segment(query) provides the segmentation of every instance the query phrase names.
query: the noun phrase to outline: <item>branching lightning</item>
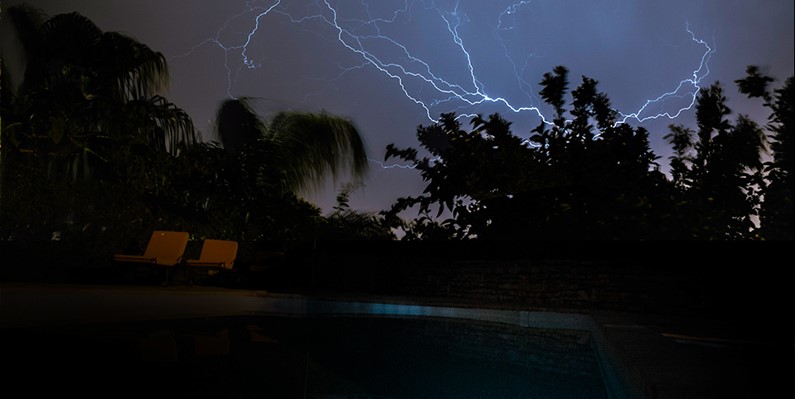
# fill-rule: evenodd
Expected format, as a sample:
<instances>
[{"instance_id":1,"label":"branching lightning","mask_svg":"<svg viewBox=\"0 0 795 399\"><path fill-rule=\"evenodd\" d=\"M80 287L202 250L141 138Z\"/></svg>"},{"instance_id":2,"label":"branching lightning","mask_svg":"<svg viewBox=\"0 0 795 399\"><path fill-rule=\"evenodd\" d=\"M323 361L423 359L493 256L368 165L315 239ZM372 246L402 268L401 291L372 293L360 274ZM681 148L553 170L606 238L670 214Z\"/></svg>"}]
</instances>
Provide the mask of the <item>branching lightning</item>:
<instances>
[{"instance_id":1,"label":"branching lightning","mask_svg":"<svg viewBox=\"0 0 795 399\"><path fill-rule=\"evenodd\" d=\"M697 69L693 71L692 78L683 79L673 91L665 93L654 99L647 100L639 110L629 114L622 114L622 120L618 123L624 123L629 119L634 119L640 122L665 117L671 119L675 119L681 115L681 113L691 109L694 105L699 91L701 82L708 76L709 72L708 61L715 50L709 46L706 42L696 37L688 25L686 29L691 36L694 42L704 47L705 51L701 58L700 62ZM653 104L661 102L673 97L689 98L690 102L686 107L680 108L673 112L666 112L655 114L646 114L646 108Z\"/></svg>"},{"instance_id":2,"label":"branching lightning","mask_svg":"<svg viewBox=\"0 0 795 399\"><path fill-rule=\"evenodd\" d=\"M340 73L336 78L366 68L373 68L395 83L399 93L418 107L429 121L435 122L439 113L455 111L461 117L475 115L486 105L503 109L505 113L527 114L550 124L538 106L539 102L532 85L524 76L530 68L534 54L523 53L520 60L511 55L504 35L517 27L521 12L527 12L534 0L516 0L503 9L491 25L497 46L502 46L504 59L513 69L506 72L515 76L518 87L525 97L521 105L507 95L498 95L483 82L489 81L474 61L479 57L461 31L469 20L460 0L360 0L357 4L351 1L313 0L249 0L242 11L227 20L214 37L200 43L181 56L187 56L201 46L212 45L224 50L228 97L234 98L235 85L242 70L260 68L261 64L251 55L257 35L268 35L269 24L290 23L312 29L358 61L347 66L340 64ZM704 50L691 75L671 85L673 89L643 103L641 107L631 112L619 112L621 124L631 120L641 122L661 118L675 119L694 106L701 83L709 73L708 63L715 50L706 42L699 39L687 24L686 29L695 45ZM651 110L669 100L684 99L686 105L659 112ZM411 41L412 36L404 33L406 29L423 29L423 41L435 41L430 45ZM247 20L245 32L234 32L233 26ZM373 160L383 168L408 168L401 165L387 165ZM444 61L429 57L437 50Z\"/></svg>"}]
</instances>

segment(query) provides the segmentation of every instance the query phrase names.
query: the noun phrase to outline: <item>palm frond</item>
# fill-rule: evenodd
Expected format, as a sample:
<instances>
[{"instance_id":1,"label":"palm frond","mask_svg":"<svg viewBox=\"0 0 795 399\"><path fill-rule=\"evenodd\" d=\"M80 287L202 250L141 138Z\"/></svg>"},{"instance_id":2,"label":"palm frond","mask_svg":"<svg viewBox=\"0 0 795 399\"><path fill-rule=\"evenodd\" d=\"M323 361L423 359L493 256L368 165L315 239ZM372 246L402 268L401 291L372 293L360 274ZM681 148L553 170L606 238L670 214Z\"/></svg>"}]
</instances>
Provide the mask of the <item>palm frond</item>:
<instances>
[{"instance_id":1,"label":"palm frond","mask_svg":"<svg viewBox=\"0 0 795 399\"><path fill-rule=\"evenodd\" d=\"M268 126L266 138L278 144L282 163L285 169L286 185L296 191L321 187L328 176L335 178L349 172L354 179L362 179L368 171L368 162L364 142L357 128L350 120L325 113L295 112L280 112L275 115Z\"/></svg>"},{"instance_id":2,"label":"palm frond","mask_svg":"<svg viewBox=\"0 0 795 399\"><path fill-rule=\"evenodd\" d=\"M0 57L0 92L3 95L0 95L0 116L10 111L11 108L16 96L16 91L12 84L12 80L7 67L6 68L6 63L2 57Z\"/></svg>"},{"instance_id":3,"label":"palm frond","mask_svg":"<svg viewBox=\"0 0 795 399\"><path fill-rule=\"evenodd\" d=\"M98 44L99 61L103 66L103 71L108 75L103 77L114 88L121 99L130 100L153 97L159 94L168 87L169 79L169 73L167 61L164 55L156 51L128 36L117 32L104 32Z\"/></svg>"},{"instance_id":4,"label":"palm frond","mask_svg":"<svg viewBox=\"0 0 795 399\"><path fill-rule=\"evenodd\" d=\"M149 99L130 101L124 105L124 110L120 119L115 119L106 129L114 133L128 135L142 139L148 145L157 151L175 154L182 144L189 145L198 142L198 134L189 115L183 110L159 96L155 96ZM130 131L128 127L134 127Z\"/></svg>"},{"instance_id":5,"label":"palm frond","mask_svg":"<svg viewBox=\"0 0 795 399\"><path fill-rule=\"evenodd\" d=\"M39 28L47 19L47 15L40 9L24 3L19 5L10 7L5 10L6 17L13 25L17 39L23 51L18 55L24 58L22 61L30 65L29 60L35 60L41 57L43 39Z\"/></svg>"},{"instance_id":6,"label":"palm frond","mask_svg":"<svg viewBox=\"0 0 795 399\"><path fill-rule=\"evenodd\" d=\"M102 35L102 30L96 26L93 21L78 13L69 13L54 16L45 22L40 29L45 46L46 56L53 60L85 66L92 59L96 46Z\"/></svg>"},{"instance_id":7,"label":"palm frond","mask_svg":"<svg viewBox=\"0 0 795 399\"><path fill-rule=\"evenodd\" d=\"M234 99L227 99L222 102L216 114L215 131L219 141L227 151L236 152L243 148L245 145L250 144L262 138L265 131L265 125L253 108L253 98L243 97Z\"/></svg>"},{"instance_id":8,"label":"palm frond","mask_svg":"<svg viewBox=\"0 0 795 399\"><path fill-rule=\"evenodd\" d=\"M10 7L5 10L6 17L13 24L17 37L25 52L28 53L38 51L41 43L41 36L39 30L40 26L44 24L48 17L42 9L34 7L26 3Z\"/></svg>"}]
</instances>

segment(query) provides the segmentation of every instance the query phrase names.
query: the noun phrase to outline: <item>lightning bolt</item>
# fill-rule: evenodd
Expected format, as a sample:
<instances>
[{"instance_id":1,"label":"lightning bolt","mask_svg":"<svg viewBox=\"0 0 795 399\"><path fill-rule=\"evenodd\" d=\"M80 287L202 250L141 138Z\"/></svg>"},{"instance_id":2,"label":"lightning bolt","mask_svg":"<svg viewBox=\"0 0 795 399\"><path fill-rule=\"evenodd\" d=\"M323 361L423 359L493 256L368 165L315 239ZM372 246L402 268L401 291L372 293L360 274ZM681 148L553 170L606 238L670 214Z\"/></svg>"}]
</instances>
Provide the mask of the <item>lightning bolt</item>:
<instances>
[{"instance_id":1,"label":"lightning bolt","mask_svg":"<svg viewBox=\"0 0 795 399\"><path fill-rule=\"evenodd\" d=\"M260 68L261 64L250 54L257 34L267 35L268 25L286 22L306 27L359 60L350 66L338 65L340 72L330 81L365 68L373 68L395 83L402 95L421 109L428 121L437 122L438 109L447 112L456 111L459 117L475 116L483 106L495 106L516 114L525 113L546 123L550 123L535 104L539 103L532 84L522 77L531 65L534 54L523 54L524 59L520 61L511 56L505 34L516 28L516 21L521 11L532 4L533 0L514 1L499 13L493 25L496 41L503 48L505 60L510 64L519 89L525 96L524 104L518 104L504 96L497 95L484 84L475 62L472 48L460 31L470 21L459 1L443 0L412 0L374 1L362 0L358 3L326 0L287 1L279 0L254 0L245 2L245 9L226 20L214 37L200 43L177 57L186 57L201 46L212 45L224 51L228 97L232 98L235 85L242 71ZM647 101L637 110L625 113L617 110L622 124L630 120L642 122L660 118L676 119L694 106L702 82L709 73L708 63L715 50L685 25L693 43L704 50L691 75L679 81L673 89ZM437 51L429 51L420 43L412 43L411 28L426 32L422 40L439 40L438 50L448 61L458 61L456 68L432 62L430 55ZM677 99L690 102L671 111L652 112L652 108ZM388 165L372 160L383 168L411 168L404 165ZM232 28L248 20L246 31L239 32Z\"/></svg>"},{"instance_id":2,"label":"lightning bolt","mask_svg":"<svg viewBox=\"0 0 795 399\"><path fill-rule=\"evenodd\" d=\"M693 72L691 78L681 80L676 88L672 91L662 94L654 99L647 100L641 108L633 113L626 114L622 114L622 119L617 123L624 123L629 119L633 119L639 122L643 122L664 117L671 119L676 119L684 112L692 109L696 101L700 88L701 81L709 75L708 61L716 50L709 46L707 42L696 37L688 24L686 27L687 32L691 35L692 41L705 48L704 52L697 67ZM646 109L652 105L659 103L672 98L690 98L690 103L685 107L680 108L674 112L666 112L654 114L651 113L647 114Z\"/></svg>"}]
</instances>

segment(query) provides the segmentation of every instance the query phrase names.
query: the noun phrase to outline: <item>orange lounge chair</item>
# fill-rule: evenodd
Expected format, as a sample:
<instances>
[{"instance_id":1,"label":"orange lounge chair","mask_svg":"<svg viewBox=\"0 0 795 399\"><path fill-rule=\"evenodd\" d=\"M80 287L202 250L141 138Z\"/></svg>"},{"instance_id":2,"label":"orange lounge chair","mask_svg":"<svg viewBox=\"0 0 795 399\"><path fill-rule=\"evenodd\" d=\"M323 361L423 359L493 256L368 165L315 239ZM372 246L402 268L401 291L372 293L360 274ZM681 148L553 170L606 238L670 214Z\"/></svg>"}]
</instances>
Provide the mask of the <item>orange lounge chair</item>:
<instances>
[{"instance_id":1,"label":"orange lounge chair","mask_svg":"<svg viewBox=\"0 0 795 399\"><path fill-rule=\"evenodd\" d=\"M152 234L143 255L114 254L113 258L116 262L149 264L155 266L161 266L172 267L177 265L181 262L185 252L190 235L186 232L156 230Z\"/></svg>"},{"instance_id":2,"label":"orange lounge chair","mask_svg":"<svg viewBox=\"0 0 795 399\"><path fill-rule=\"evenodd\" d=\"M198 259L189 259L185 261L192 278L194 271L203 271L207 275L212 275L220 271L227 270L232 270L235 262L238 250L238 242L231 240L205 239Z\"/></svg>"}]
</instances>

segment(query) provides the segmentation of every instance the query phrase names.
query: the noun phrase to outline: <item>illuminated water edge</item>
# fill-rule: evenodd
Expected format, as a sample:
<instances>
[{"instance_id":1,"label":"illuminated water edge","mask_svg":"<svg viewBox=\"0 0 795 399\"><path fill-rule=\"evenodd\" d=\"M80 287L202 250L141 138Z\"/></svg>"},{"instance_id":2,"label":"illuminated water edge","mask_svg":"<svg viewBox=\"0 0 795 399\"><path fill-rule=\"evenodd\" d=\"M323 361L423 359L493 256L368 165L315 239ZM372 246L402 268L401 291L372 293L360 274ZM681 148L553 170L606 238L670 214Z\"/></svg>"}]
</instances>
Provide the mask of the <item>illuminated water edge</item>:
<instances>
[{"instance_id":1,"label":"illuminated water edge","mask_svg":"<svg viewBox=\"0 0 795 399\"><path fill-rule=\"evenodd\" d=\"M615 356L609 351L605 336L591 316L586 314L537 311L486 309L375 302L337 301L328 301L305 298L268 298L260 311L263 314L299 317L338 316L420 317L445 318L507 324L525 328L586 331L592 338L592 349L599 365L608 399L643 399L642 395L621 376L618 370L621 366Z\"/></svg>"}]
</instances>

